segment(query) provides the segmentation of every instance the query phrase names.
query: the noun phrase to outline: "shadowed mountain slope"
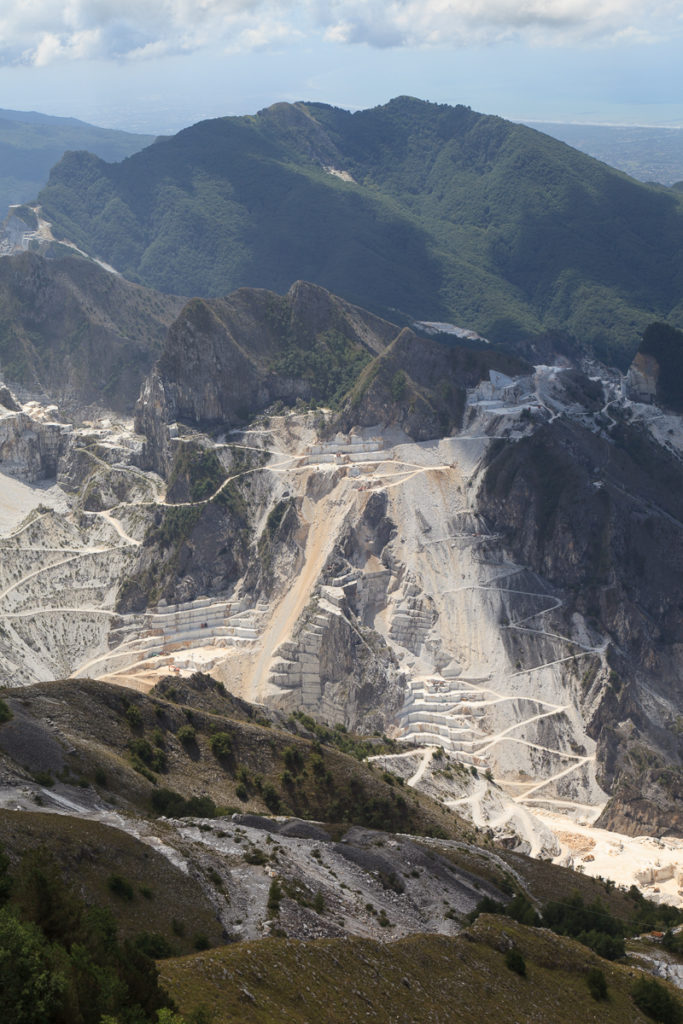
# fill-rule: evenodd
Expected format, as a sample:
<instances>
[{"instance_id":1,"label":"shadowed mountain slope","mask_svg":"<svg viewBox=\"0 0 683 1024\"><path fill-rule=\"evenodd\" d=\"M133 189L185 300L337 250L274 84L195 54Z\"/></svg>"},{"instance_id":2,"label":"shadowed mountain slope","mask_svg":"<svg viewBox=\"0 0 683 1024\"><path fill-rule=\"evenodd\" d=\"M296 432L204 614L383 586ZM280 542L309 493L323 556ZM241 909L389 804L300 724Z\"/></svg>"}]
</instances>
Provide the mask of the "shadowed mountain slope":
<instances>
[{"instance_id":1,"label":"shadowed mountain slope","mask_svg":"<svg viewBox=\"0 0 683 1024\"><path fill-rule=\"evenodd\" d=\"M375 109L352 113L320 104L277 104L254 116L225 118L200 123L117 164L108 164L87 153L69 153L54 169L40 202L55 231L128 275L162 290L218 296L244 284L283 291L293 279L306 278L377 311L465 323L491 338L510 340L559 328L625 362L637 347L638 333L653 316L676 321L679 315L683 221L678 194L667 189L643 185L539 132L470 110L401 97Z\"/></svg>"}]
</instances>

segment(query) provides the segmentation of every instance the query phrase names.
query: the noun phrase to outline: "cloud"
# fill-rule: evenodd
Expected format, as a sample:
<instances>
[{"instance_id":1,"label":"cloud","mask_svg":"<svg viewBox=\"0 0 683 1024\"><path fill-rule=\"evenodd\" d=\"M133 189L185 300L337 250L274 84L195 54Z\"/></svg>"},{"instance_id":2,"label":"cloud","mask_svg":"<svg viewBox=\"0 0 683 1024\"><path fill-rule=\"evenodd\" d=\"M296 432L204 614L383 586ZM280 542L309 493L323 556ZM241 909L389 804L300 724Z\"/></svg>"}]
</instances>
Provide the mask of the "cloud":
<instances>
[{"instance_id":1,"label":"cloud","mask_svg":"<svg viewBox=\"0 0 683 1024\"><path fill-rule=\"evenodd\" d=\"M340 43L363 43L377 48L446 46L459 47L518 39L538 44L645 42L680 29L683 22L683 0L456 0L23 0L0 12L0 62L43 65L57 61L99 58L142 60L165 54L191 53L216 44L230 50L260 48L304 37L323 38Z\"/></svg>"}]
</instances>

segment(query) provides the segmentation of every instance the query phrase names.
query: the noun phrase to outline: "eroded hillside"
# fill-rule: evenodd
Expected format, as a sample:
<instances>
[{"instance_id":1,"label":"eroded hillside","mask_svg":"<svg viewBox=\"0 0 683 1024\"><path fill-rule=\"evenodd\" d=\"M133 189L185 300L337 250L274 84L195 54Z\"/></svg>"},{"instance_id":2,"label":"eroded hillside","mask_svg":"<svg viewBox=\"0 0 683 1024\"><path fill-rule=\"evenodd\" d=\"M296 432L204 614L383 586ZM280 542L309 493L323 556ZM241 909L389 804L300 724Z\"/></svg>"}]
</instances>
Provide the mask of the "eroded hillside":
<instances>
[{"instance_id":1,"label":"eroded hillside","mask_svg":"<svg viewBox=\"0 0 683 1024\"><path fill-rule=\"evenodd\" d=\"M2 464L9 470L1 597L3 682L9 686L85 674L145 692L164 676L207 671L248 701L410 743L416 748L376 753L382 766L510 845L626 882L654 880L665 897L676 900L683 857L677 813L680 623L676 554L680 549L681 418L629 399L621 378L595 366L590 375L558 366L531 367L483 346L446 346L397 329L310 286L298 285L284 298L244 291L221 303L190 303L177 321L137 406L136 423L112 418L70 428L52 411L4 397ZM668 839L636 840L592 828L596 822L635 836L645 833ZM306 411L301 400L333 404ZM57 470L56 486L37 482Z\"/></svg>"}]
</instances>

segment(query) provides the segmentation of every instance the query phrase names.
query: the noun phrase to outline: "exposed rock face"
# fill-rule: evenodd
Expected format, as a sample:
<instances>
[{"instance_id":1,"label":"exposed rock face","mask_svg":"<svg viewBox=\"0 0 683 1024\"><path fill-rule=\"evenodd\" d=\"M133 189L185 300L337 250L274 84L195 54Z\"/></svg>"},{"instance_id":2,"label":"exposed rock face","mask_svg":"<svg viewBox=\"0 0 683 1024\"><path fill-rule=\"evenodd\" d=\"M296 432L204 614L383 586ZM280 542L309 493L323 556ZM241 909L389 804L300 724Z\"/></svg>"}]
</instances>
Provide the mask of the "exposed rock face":
<instances>
[{"instance_id":1,"label":"exposed rock face","mask_svg":"<svg viewBox=\"0 0 683 1024\"><path fill-rule=\"evenodd\" d=\"M90 405L130 413L143 381L158 355L164 335L182 303L173 296L163 296L135 285L76 255L49 259L27 252L0 259L0 368L6 382L35 391L47 392L70 417Z\"/></svg>"},{"instance_id":2,"label":"exposed rock face","mask_svg":"<svg viewBox=\"0 0 683 1024\"><path fill-rule=\"evenodd\" d=\"M654 356L641 353L637 353L629 369L627 376L627 387L629 395L636 401L651 402L655 400L660 367Z\"/></svg>"},{"instance_id":3,"label":"exposed rock face","mask_svg":"<svg viewBox=\"0 0 683 1024\"><path fill-rule=\"evenodd\" d=\"M615 794L604 820L629 832L679 830L683 745L676 725L682 700L681 657L683 650L683 618L681 606L683 479L680 463L641 428L616 421L605 436L559 419L514 445L491 448L478 503L493 529L501 532L514 558L534 569L565 594L564 623L577 611L608 640L609 678L598 705L591 713L590 732L597 741L602 784Z\"/></svg>"},{"instance_id":4,"label":"exposed rock face","mask_svg":"<svg viewBox=\"0 0 683 1024\"><path fill-rule=\"evenodd\" d=\"M177 420L195 426L219 425L228 428L245 422L250 416L277 401L292 405L298 400L327 399L338 384L323 373L307 372L306 365L334 359L329 344L341 345L349 359L368 358L383 350L396 333L396 327L336 297L317 286L298 281L284 298L263 290L241 289L224 300L193 300L187 304L169 332L162 354L151 376L145 383L136 411L136 428L149 438L149 460L159 468L166 452L165 425Z\"/></svg>"},{"instance_id":5,"label":"exposed rock face","mask_svg":"<svg viewBox=\"0 0 683 1024\"><path fill-rule=\"evenodd\" d=\"M20 411L9 411L4 405L0 412L0 472L30 482L56 477L58 460L65 450L71 429L69 425L59 423L41 422Z\"/></svg>"},{"instance_id":6,"label":"exposed rock face","mask_svg":"<svg viewBox=\"0 0 683 1024\"><path fill-rule=\"evenodd\" d=\"M419 338L405 328L385 351L367 367L345 404L339 420L341 428L348 430L353 426L370 426L377 423L398 425L409 436L419 441L446 435L461 424L465 396L463 375L458 372L462 361L455 352L436 342Z\"/></svg>"}]
</instances>

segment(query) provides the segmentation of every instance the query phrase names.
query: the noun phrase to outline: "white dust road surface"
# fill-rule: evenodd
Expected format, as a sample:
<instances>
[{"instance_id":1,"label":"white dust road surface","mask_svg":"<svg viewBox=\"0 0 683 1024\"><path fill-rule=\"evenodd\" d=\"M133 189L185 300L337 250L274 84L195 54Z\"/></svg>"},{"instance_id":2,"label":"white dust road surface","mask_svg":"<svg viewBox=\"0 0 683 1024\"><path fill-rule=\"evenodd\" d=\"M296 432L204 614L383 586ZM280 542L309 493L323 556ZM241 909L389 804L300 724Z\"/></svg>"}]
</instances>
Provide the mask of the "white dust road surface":
<instances>
[{"instance_id":1,"label":"white dust road surface","mask_svg":"<svg viewBox=\"0 0 683 1024\"><path fill-rule=\"evenodd\" d=\"M30 485L0 472L0 536L6 536L16 529L24 518L34 509L41 505L52 507L62 512L67 512L67 502L64 493L58 485L54 484L48 486L43 482Z\"/></svg>"}]
</instances>

